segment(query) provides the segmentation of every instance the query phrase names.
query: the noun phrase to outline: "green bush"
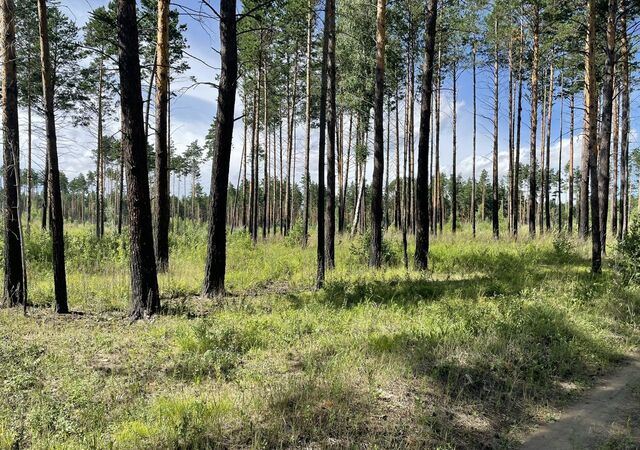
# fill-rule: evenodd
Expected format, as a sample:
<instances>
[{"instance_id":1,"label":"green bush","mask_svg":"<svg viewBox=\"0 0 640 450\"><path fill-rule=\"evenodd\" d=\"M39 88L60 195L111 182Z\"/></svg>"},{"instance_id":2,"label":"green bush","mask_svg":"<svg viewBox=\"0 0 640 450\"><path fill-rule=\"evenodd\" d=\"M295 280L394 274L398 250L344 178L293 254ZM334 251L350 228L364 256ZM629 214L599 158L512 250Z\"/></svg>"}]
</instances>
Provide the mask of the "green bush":
<instances>
[{"instance_id":1,"label":"green bush","mask_svg":"<svg viewBox=\"0 0 640 450\"><path fill-rule=\"evenodd\" d=\"M623 282L628 283L638 283L640 280L640 218L637 214L633 214L626 236L617 244L613 257L613 266L615 270L622 278Z\"/></svg>"},{"instance_id":2,"label":"green bush","mask_svg":"<svg viewBox=\"0 0 640 450\"><path fill-rule=\"evenodd\" d=\"M349 247L349 255L353 262L363 264L367 264L369 260L371 245L371 231L367 230L364 234L356 236L355 238L351 240ZM387 266L395 266L399 264L402 259L402 254L401 247L398 245L394 246L387 240L383 237L382 244L382 262Z\"/></svg>"},{"instance_id":3,"label":"green bush","mask_svg":"<svg viewBox=\"0 0 640 450\"><path fill-rule=\"evenodd\" d=\"M562 260L566 260L568 258L573 255L575 250L573 241L570 239L569 235L563 232L559 232L554 235L553 242L554 254Z\"/></svg>"}]
</instances>

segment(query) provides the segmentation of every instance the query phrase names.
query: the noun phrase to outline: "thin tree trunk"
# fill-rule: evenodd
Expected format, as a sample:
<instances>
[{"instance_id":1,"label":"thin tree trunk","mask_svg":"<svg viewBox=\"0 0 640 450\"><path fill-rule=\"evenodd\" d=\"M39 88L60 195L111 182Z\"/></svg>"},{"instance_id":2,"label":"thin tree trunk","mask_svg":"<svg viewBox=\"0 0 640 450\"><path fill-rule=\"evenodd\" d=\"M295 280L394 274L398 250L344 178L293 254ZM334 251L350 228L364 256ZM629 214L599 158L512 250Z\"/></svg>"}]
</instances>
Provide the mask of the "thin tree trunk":
<instances>
[{"instance_id":1,"label":"thin tree trunk","mask_svg":"<svg viewBox=\"0 0 640 450\"><path fill-rule=\"evenodd\" d=\"M629 47L626 16L627 0L621 0L620 28L622 33L620 41L621 77L622 86L621 113L620 159L621 171L620 196L621 197L620 214L620 221L618 231L618 236L620 240L626 237L628 227L629 209L629 142L630 120L630 97L629 54Z\"/></svg>"},{"instance_id":2,"label":"thin tree trunk","mask_svg":"<svg viewBox=\"0 0 640 450\"><path fill-rule=\"evenodd\" d=\"M336 132L336 44L335 17L335 0L330 0L330 4L326 11L329 12L327 28L328 35L327 62L327 84L328 98L326 122L328 143L327 150L327 170L326 187L327 191L326 208L324 212L326 224L325 223L326 269L333 269L335 265L335 176Z\"/></svg>"},{"instance_id":3,"label":"thin tree trunk","mask_svg":"<svg viewBox=\"0 0 640 450\"><path fill-rule=\"evenodd\" d=\"M474 41L472 49L472 65L473 87L473 120L472 169L472 179L471 202L470 210L472 225L472 233L474 238L476 235L476 169L477 147L477 43Z\"/></svg>"},{"instance_id":4,"label":"thin tree trunk","mask_svg":"<svg viewBox=\"0 0 640 450\"><path fill-rule=\"evenodd\" d=\"M519 55L518 78L518 90L516 128L516 133L515 150L513 192L513 224L513 234L516 238L518 235L520 213L520 152L522 120L522 104L523 82L523 76L524 28L521 23L520 30L520 44Z\"/></svg>"},{"instance_id":5,"label":"thin tree trunk","mask_svg":"<svg viewBox=\"0 0 640 450\"><path fill-rule=\"evenodd\" d=\"M550 169L551 163L550 159L551 136L554 89L554 75L555 73L553 63L551 61L550 70L550 79L548 91L547 121L546 144L546 149L545 182L544 186L545 194L545 226L546 230L551 230L550 199L550 186L551 182L550 177Z\"/></svg>"},{"instance_id":6,"label":"thin tree trunk","mask_svg":"<svg viewBox=\"0 0 640 450\"><path fill-rule=\"evenodd\" d=\"M560 92L561 96L560 99L561 103L560 118L559 146L558 167L558 191L557 195L558 203L558 231L561 232L562 230L562 163L563 137L563 130L564 108L564 74L565 73L561 72L560 83Z\"/></svg>"},{"instance_id":7,"label":"thin tree trunk","mask_svg":"<svg viewBox=\"0 0 640 450\"><path fill-rule=\"evenodd\" d=\"M573 233L574 207L574 137L574 127L575 105L575 96L572 92L570 100L570 135L569 160L568 201L568 230L570 234Z\"/></svg>"},{"instance_id":8,"label":"thin tree trunk","mask_svg":"<svg viewBox=\"0 0 640 450\"><path fill-rule=\"evenodd\" d=\"M292 180L291 176L293 152L295 143L293 138L295 119L295 107L297 99L297 86L298 64L298 52L296 48L295 55L293 86L293 91L291 101L291 105L289 109L290 113L287 136L287 176L286 199L286 222L285 233L286 235L292 226ZM293 182L295 182L295 177L294 175Z\"/></svg>"},{"instance_id":9,"label":"thin tree trunk","mask_svg":"<svg viewBox=\"0 0 640 450\"><path fill-rule=\"evenodd\" d=\"M534 15L532 27L533 37L533 52L530 89L531 93L530 134L530 153L529 176L529 235L535 238L536 230L536 172L537 168L536 163L536 148L538 104L538 86L539 42L540 25L539 8L536 2L534 5Z\"/></svg>"},{"instance_id":10,"label":"thin tree trunk","mask_svg":"<svg viewBox=\"0 0 640 450\"><path fill-rule=\"evenodd\" d=\"M494 24L495 39L494 56L494 109L493 130L494 134L493 151L493 162L492 166L493 174L492 203L492 213L493 235L494 239L499 239L499 200L498 195L499 191L498 170L498 129L499 87L499 72L498 49L498 21L496 17Z\"/></svg>"},{"instance_id":11,"label":"thin tree trunk","mask_svg":"<svg viewBox=\"0 0 640 450\"><path fill-rule=\"evenodd\" d=\"M308 0L308 6L307 29L306 70L306 95L305 118L305 156L304 179L304 205L303 232L302 245L304 249L307 245L309 231L310 197L310 144L311 122L311 82L312 64L311 60L312 54L312 34L315 23L313 5L313 0Z\"/></svg>"},{"instance_id":12,"label":"thin tree trunk","mask_svg":"<svg viewBox=\"0 0 640 450\"><path fill-rule=\"evenodd\" d=\"M508 231L513 234L514 222L513 208L514 204L514 183L515 179L514 174L514 151L514 98L513 94L514 89L513 76L513 36L511 35L509 40L508 53L508 62L509 82L508 80L509 98L508 114L509 122L509 155L508 178Z\"/></svg>"},{"instance_id":13,"label":"thin tree trunk","mask_svg":"<svg viewBox=\"0 0 640 450\"><path fill-rule=\"evenodd\" d=\"M452 176L451 180L452 188L452 232L455 234L457 227L457 169L456 165L457 161L457 84L457 66L455 60L452 64L452 82L453 86L452 117Z\"/></svg>"},{"instance_id":14,"label":"thin tree trunk","mask_svg":"<svg viewBox=\"0 0 640 450\"><path fill-rule=\"evenodd\" d=\"M611 205L611 235L616 238L617 234L618 224L618 194L619 172L618 163L619 165L619 126L620 104L619 98L620 92L618 88L616 94L614 95L613 114L613 141L612 145L613 161L613 181L611 187L611 197L610 201Z\"/></svg>"}]
</instances>

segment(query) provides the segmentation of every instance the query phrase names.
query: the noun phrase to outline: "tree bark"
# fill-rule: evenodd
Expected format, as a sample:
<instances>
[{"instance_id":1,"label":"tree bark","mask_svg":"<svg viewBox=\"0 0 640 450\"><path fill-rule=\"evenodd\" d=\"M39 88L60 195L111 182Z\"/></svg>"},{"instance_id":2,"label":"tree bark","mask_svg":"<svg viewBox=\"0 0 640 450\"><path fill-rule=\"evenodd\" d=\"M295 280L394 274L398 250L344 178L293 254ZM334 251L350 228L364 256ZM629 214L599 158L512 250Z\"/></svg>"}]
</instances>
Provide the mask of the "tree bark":
<instances>
[{"instance_id":1,"label":"tree bark","mask_svg":"<svg viewBox=\"0 0 640 450\"><path fill-rule=\"evenodd\" d=\"M429 238L428 184L429 180L428 150L430 130L432 86L434 65L437 12L437 0L429 0L427 6L427 13L425 35L425 57L422 76L421 95L420 131L418 147L418 166L416 187L418 191L416 197L418 204L416 210L416 248L414 258L414 264L417 270L427 270L428 266Z\"/></svg>"},{"instance_id":2,"label":"tree bark","mask_svg":"<svg viewBox=\"0 0 640 450\"><path fill-rule=\"evenodd\" d=\"M326 261L325 234L325 222L324 218L325 208L325 149L326 127L327 105L327 90L329 66L329 52L332 30L335 25L335 17L334 12L335 4L334 0L327 0L325 4L324 31L322 55L319 125L318 168L318 188L317 211L317 266L316 287L319 289L323 287L325 278Z\"/></svg>"},{"instance_id":3,"label":"tree bark","mask_svg":"<svg viewBox=\"0 0 640 450\"><path fill-rule=\"evenodd\" d=\"M574 133L575 100L575 96L572 92L570 100L570 127L569 160L568 201L568 230L571 235L573 231L574 211Z\"/></svg>"},{"instance_id":4,"label":"tree bark","mask_svg":"<svg viewBox=\"0 0 640 450\"><path fill-rule=\"evenodd\" d=\"M336 128L336 51L335 0L330 0L330 4L327 10L328 16L324 19L328 21L327 76L327 93L328 95L326 124L327 128L327 138L328 142L327 151L327 173L326 186L327 192L325 216L326 226L325 224L326 268L332 270L335 266L335 176Z\"/></svg>"},{"instance_id":5,"label":"tree bark","mask_svg":"<svg viewBox=\"0 0 640 450\"><path fill-rule=\"evenodd\" d=\"M60 176L58 164L57 143L54 109L54 90L50 57L47 20L47 9L45 0L38 0L38 12L40 41L42 81L46 123L47 149L48 173L51 192L50 220L53 251L53 264L55 299L55 310L59 313L68 313L66 276L65 267L63 217L63 213L60 186Z\"/></svg>"},{"instance_id":6,"label":"tree bark","mask_svg":"<svg viewBox=\"0 0 640 450\"><path fill-rule=\"evenodd\" d=\"M499 191L498 168L498 131L499 85L498 37L498 21L496 17L494 24L495 39L494 54L494 108L493 131L494 136L493 149L493 161L492 168L493 176L492 199L492 215L493 235L494 239L499 239Z\"/></svg>"},{"instance_id":7,"label":"tree bark","mask_svg":"<svg viewBox=\"0 0 640 450\"><path fill-rule=\"evenodd\" d=\"M596 52L595 48L596 34L596 20L597 14L594 0L587 0L588 26L585 59L585 90L588 100L585 113L588 125L587 129L586 144L588 152L588 164L590 180L591 231L592 243L592 273L601 273L601 255L602 251L601 244L599 202L597 151L597 98L598 92L596 82L596 64L595 60Z\"/></svg>"},{"instance_id":8,"label":"tree bark","mask_svg":"<svg viewBox=\"0 0 640 450\"><path fill-rule=\"evenodd\" d=\"M372 182L371 223L372 228L369 266L379 268L382 263L382 231L383 209L383 188L384 162L384 136L383 115L384 103L385 39L385 24L386 0L377 0L376 15L376 51L375 74L374 115L374 162Z\"/></svg>"},{"instance_id":9,"label":"tree bark","mask_svg":"<svg viewBox=\"0 0 640 450\"><path fill-rule=\"evenodd\" d=\"M156 264L153 243L151 207L149 193L146 140L144 126L139 55L138 32L135 0L118 0L117 9L117 24L119 47L119 56L118 60L121 91L121 102L122 146L127 176L127 197L128 203L131 261L131 303L130 318L134 320L157 313L160 309Z\"/></svg>"},{"instance_id":10,"label":"tree bark","mask_svg":"<svg viewBox=\"0 0 640 450\"><path fill-rule=\"evenodd\" d=\"M457 169L456 165L457 161L457 106L456 108L457 100L457 66L455 60L452 64L452 90L453 94L452 107L452 176L451 180L452 188L452 231L455 235L457 227Z\"/></svg>"},{"instance_id":11,"label":"tree bark","mask_svg":"<svg viewBox=\"0 0 640 450\"><path fill-rule=\"evenodd\" d=\"M512 230L514 237L518 236L520 209L520 154L522 115L523 77L523 72L524 32L524 28L521 23L520 32L520 44L519 55L518 78L518 93L517 104L516 127L516 134L514 162L512 210L513 216Z\"/></svg>"},{"instance_id":12,"label":"tree bark","mask_svg":"<svg viewBox=\"0 0 640 450\"><path fill-rule=\"evenodd\" d=\"M620 160L621 170L620 197L621 197L620 214L620 221L618 231L618 236L621 240L626 236L628 227L629 209L629 142L630 120L630 87L629 64L629 47L626 16L627 0L621 0L621 13L620 17L621 39L620 57L621 61L621 79L622 85L621 114Z\"/></svg>"},{"instance_id":13,"label":"tree bark","mask_svg":"<svg viewBox=\"0 0 640 450\"><path fill-rule=\"evenodd\" d=\"M13 0L2 0L0 4L1 9L2 45L2 109L4 184L5 198L4 213L4 284L3 301L11 307L22 304L26 310L27 298L27 282L24 257L22 228L20 221L19 195L20 189L18 98L15 41L15 8Z\"/></svg>"},{"instance_id":14,"label":"tree bark","mask_svg":"<svg viewBox=\"0 0 640 450\"><path fill-rule=\"evenodd\" d=\"M169 15L169 0L158 0L158 8L156 54L157 59L156 72L156 83L155 148L156 152L155 163L155 193L154 197L155 205L153 209L155 216L155 253L158 271L164 271L168 268L169 260L169 239L170 205L168 180L169 170L169 161L167 133L168 79L169 59L168 55L169 39L168 33Z\"/></svg>"},{"instance_id":15,"label":"tree bark","mask_svg":"<svg viewBox=\"0 0 640 450\"><path fill-rule=\"evenodd\" d=\"M307 35L306 64L306 94L305 117L305 154L304 177L304 199L303 230L302 245L304 249L307 245L309 229L310 199L310 144L311 122L311 85L312 63L311 59L312 55L312 35L314 24L314 19L313 0L308 0Z\"/></svg>"},{"instance_id":16,"label":"tree bark","mask_svg":"<svg viewBox=\"0 0 640 450\"><path fill-rule=\"evenodd\" d=\"M225 289L224 284L226 261L226 215L230 157L232 145L234 122L234 113L238 66L237 53L236 12L236 0L220 0L220 41L221 69L219 85L214 142L211 187L211 194L209 206L208 246L203 294L207 296L222 295Z\"/></svg>"},{"instance_id":17,"label":"tree bark","mask_svg":"<svg viewBox=\"0 0 640 450\"><path fill-rule=\"evenodd\" d=\"M533 40L533 52L530 89L531 93L530 136L529 192L529 215L528 219L529 225L529 235L534 238L536 234L536 169L537 171L536 158L537 118L538 110L538 87L539 43L540 23L539 6L534 1L534 14L532 26Z\"/></svg>"},{"instance_id":18,"label":"tree bark","mask_svg":"<svg viewBox=\"0 0 640 450\"><path fill-rule=\"evenodd\" d=\"M614 72L616 60L616 26L617 0L608 0L607 29L606 33L605 62L605 68L602 86L602 108L600 126L601 124L600 136L598 148L598 183L600 239L600 244L603 252L606 253L606 240L608 213L609 189L611 137L614 85Z\"/></svg>"},{"instance_id":19,"label":"tree bark","mask_svg":"<svg viewBox=\"0 0 640 450\"><path fill-rule=\"evenodd\" d=\"M472 169L472 181L471 200L470 215L471 213L472 231L473 237L475 237L477 225L476 224L476 171L477 145L477 43L474 41L472 48L472 66L473 88L473 120Z\"/></svg>"}]
</instances>

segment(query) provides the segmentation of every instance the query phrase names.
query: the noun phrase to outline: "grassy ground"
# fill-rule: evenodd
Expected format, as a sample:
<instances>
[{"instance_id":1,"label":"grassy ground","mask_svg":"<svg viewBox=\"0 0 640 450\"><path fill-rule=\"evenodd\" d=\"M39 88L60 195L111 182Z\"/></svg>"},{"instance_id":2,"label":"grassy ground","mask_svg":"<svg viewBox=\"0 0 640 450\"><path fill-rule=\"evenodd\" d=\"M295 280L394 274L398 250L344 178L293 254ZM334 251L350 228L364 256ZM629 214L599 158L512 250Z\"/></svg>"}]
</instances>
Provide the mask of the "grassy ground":
<instances>
[{"instance_id":1,"label":"grassy ground","mask_svg":"<svg viewBox=\"0 0 640 450\"><path fill-rule=\"evenodd\" d=\"M0 309L0 448L214 448L218 447L369 448L513 448L531 424L554 416L558 407L618 362L640 342L640 289L623 285L607 267L599 278L589 274L588 248L580 242L549 236L536 241L493 241L486 229L474 241L466 231L437 238L431 247L432 272L427 276L402 269L400 239L392 233L387 236L386 269L375 273L366 267L366 241L362 238L341 238L337 244L337 269L329 274L325 290L314 292L315 247L301 251L294 239L275 238L254 248L244 233L230 236L227 285L232 295L220 300L196 299L202 278L205 247L205 229L192 227L172 235L171 271L159 277L165 312L152 320L130 324L126 317L128 298L127 252L124 241L112 235L97 243L89 229L69 228L68 270L70 306L77 314L56 317L49 309L53 294L46 236L33 233L28 242L32 307L25 318L19 310Z\"/></svg>"}]
</instances>

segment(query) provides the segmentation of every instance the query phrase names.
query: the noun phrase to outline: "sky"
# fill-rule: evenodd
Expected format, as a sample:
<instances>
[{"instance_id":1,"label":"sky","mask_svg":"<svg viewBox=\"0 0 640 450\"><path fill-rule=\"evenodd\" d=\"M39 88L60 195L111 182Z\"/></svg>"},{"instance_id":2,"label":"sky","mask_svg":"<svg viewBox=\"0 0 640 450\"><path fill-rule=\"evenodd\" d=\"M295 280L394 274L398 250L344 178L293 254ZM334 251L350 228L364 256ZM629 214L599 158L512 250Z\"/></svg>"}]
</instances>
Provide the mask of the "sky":
<instances>
[{"instance_id":1,"label":"sky","mask_svg":"<svg viewBox=\"0 0 640 450\"><path fill-rule=\"evenodd\" d=\"M190 69L172 83L172 90L177 94L171 101L171 135L178 153L182 153L188 144L196 140L203 145L205 136L215 114L217 91L209 83L215 81L219 64L218 22L212 19L202 22L185 13L181 6L197 9L201 7L200 0L173 0L172 7L182 13L181 21L187 25L188 61ZM60 168L71 178L95 169L92 153L96 146L95 130L75 127L62 119L58 119L58 141L60 157ZM484 168L490 173L492 165L493 131L493 73L491 67L479 67L478 72L477 99L478 110L477 127L477 177ZM470 70L463 70L458 77L457 122L458 174L466 178L472 174L472 141L473 118L472 101L472 80ZM563 168L568 160L569 143L572 138L575 144L575 160L578 167L581 153L580 137L582 121L581 111L576 112L576 131L573 137L569 135L569 100L565 98L562 141L560 137L560 125L561 101L555 101L553 112L551 150L552 165L557 167L561 140L563 151ZM451 79L446 79L443 86L440 147L442 171L450 173L452 161L452 110ZM499 91L500 112L499 127L499 171L501 176L506 174L508 162L508 71L501 71ZM87 22L91 10L107 4L108 0L60 0L63 11L81 26ZM235 126L230 171L230 182L236 184L241 159L243 132L242 120L237 120ZM34 170L42 170L44 163L44 143L41 119L35 119L34 148ZM523 105L521 162L527 164L529 160L529 101L525 94ZM637 122L640 117L639 92L632 92L632 117L630 143L632 149L638 146ZM304 129L301 123L296 129L296 180L301 177L304 159ZM314 129L311 134L311 178L316 179L318 131ZM205 192L209 191L211 164L208 160L202 165L200 181ZM25 111L21 111L21 147L25 162L27 142ZM395 172L394 147L395 136L392 123L391 138L391 180ZM415 102L415 136L417 146L420 105ZM107 133L116 133L119 125L117 121L107 124ZM236 117L242 116L242 103L239 95L236 100ZM372 166L369 162L366 176L371 177ZM577 97L576 106L582 101ZM404 114L401 107L400 118Z\"/></svg>"}]
</instances>

